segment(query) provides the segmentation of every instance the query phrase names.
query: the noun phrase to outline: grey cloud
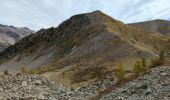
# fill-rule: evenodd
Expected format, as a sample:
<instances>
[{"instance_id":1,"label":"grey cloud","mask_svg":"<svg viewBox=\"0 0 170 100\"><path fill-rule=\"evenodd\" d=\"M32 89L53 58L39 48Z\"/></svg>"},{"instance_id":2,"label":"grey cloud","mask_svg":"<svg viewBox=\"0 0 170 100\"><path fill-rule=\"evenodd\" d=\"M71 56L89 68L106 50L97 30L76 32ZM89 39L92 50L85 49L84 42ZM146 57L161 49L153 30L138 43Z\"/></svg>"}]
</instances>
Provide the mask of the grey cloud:
<instances>
[{"instance_id":1,"label":"grey cloud","mask_svg":"<svg viewBox=\"0 0 170 100\"><path fill-rule=\"evenodd\" d=\"M149 20L154 19L169 19L170 11L170 7L169 0L1 0L0 5L0 23L3 24L18 26L25 26L35 30L37 30L41 28L45 28L53 26L56 26L63 21L67 19L73 15L81 13L90 12L94 10L100 10L116 19L120 20L126 23Z\"/></svg>"}]
</instances>

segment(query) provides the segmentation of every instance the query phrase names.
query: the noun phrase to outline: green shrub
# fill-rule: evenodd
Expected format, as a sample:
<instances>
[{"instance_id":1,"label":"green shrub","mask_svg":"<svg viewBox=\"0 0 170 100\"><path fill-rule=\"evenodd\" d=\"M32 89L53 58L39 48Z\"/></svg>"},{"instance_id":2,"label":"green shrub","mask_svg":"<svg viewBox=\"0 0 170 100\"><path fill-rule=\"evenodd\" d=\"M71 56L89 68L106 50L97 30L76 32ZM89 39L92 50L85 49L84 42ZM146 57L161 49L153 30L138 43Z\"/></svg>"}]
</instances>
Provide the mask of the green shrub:
<instances>
[{"instance_id":1,"label":"green shrub","mask_svg":"<svg viewBox=\"0 0 170 100\"><path fill-rule=\"evenodd\" d=\"M125 72L124 68L122 64L118 64L115 69L115 74L116 78L120 81L123 81L125 78Z\"/></svg>"},{"instance_id":2,"label":"green shrub","mask_svg":"<svg viewBox=\"0 0 170 100\"><path fill-rule=\"evenodd\" d=\"M32 69L28 72L31 74L41 74L47 72L48 72L49 68L48 70L48 67L37 67L39 68Z\"/></svg>"},{"instance_id":3,"label":"green shrub","mask_svg":"<svg viewBox=\"0 0 170 100\"><path fill-rule=\"evenodd\" d=\"M165 61L165 51L163 50L161 50L159 54L159 62L161 66Z\"/></svg>"},{"instance_id":4,"label":"green shrub","mask_svg":"<svg viewBox=\"0 0 170 100\"><path fill-rule=\"evenodd\" d=\"M37 70L30 70L29 73L32 74L37 74Z\"/></svg>"},{"instance_id":5,"label":"green shrub","mask_svg":"<svg viewBox=\"0 0 170 100\"><path fill-rule=\"evenodd\" d=\"M137 59L139 60L135 60L137 61L135 62L133 67L133 71L136 75L140 75L144 73L146 69L146 63L145 59Z\"/></svg>"},{"instance_id":6,"label":"green shrub","mask_svg":"<svg viewBox=\"0 0 170 100\"><path fill-rule=\"evenodd\" d=\"M144 58L142 58L142 64L144 68L145 71L147 66L146 63L146 59Z\"/></svg>"},{"instance_id":7,"label":"green shrub","mask_svg":"<svg viewBox=\"0 0 170 100\"><path fill-rule=\"evenodd\" d=\"M21 67L21 73L29 74L30 70L26 67L25 66Z\"/></svg>"},{"instance_id":8,"label":"green shrub","mask_svg":"<svg viewBox=\"0 0 170 100\"><path fill-rule=\"evenodd\" d=\"M6 71L5 69L4 74L4 75L8 75L9 74L7 69Z\"/></svg>"},{"instance_id":9,"label":"green shrub","mask_svg":"<svg viewBox=\"0 0 170 100\"><path fill-rule=\"evenodd\" d=\"M161 50L159 54L159 57L156 57L151 59L151 63L150 68L153 68L164 64L165 60L165 54L164 50Z\"/></svg>"},{"instance_id":10,"label":"green shrub","mask_svg":"<svg viewBox=\"0 0 170 100\"><path fill-rule=\"evenodd\" d=\"M153 68L160 65L160 62L158 57L153 58L151 59L151 63L150 68Z\"/></svg>"}]
</instances>

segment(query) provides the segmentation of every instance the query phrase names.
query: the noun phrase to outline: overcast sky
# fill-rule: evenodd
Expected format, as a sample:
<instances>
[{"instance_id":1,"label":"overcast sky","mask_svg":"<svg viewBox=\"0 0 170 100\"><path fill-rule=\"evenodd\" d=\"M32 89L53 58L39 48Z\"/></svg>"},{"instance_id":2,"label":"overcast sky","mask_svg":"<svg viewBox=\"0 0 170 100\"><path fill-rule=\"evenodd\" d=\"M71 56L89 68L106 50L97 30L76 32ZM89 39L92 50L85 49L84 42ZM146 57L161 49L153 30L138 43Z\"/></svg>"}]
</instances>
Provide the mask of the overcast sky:
<instances>
[{"instance_id":1,"label":"overcast sky","mask_svg":"<svg viewBox=\"0 0 170 100\"><path fill-rule=\"evenodd\" d=\"M0 3L0 24L11 25L21 27L25 27L24 26L34 30L37 30L41 28L47 28L52 26L56 27L58 24L67 19L73 15L81 13L90 12L96 10L100 10L116 19L120 20L126 23L129 23L143 21L157 19L163 19L170 20L170 0L1 0Z\"/></svg>"}]
</instances>

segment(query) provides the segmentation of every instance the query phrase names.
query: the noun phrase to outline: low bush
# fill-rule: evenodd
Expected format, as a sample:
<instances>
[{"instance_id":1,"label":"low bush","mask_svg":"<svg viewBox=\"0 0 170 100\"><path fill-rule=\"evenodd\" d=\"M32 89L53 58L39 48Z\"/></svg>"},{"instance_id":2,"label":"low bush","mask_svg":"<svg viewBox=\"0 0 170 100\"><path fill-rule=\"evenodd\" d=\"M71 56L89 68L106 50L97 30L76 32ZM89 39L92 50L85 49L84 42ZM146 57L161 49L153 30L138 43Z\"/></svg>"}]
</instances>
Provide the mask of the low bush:
<instances>
[{"instance_id":1,"label":"low bush","mask_svg":"<svg viewBox=\"0 0 170 100\"><path fill-rule=\"evenodd\" d=\"M6 71L5 69L4 74L4 75L8 75L9 74L7 69Z\"/></svg>"},{"instance_id":2,"label":"low bush","mask_svg":"<svg viewBox=\"0 0 170 100\"><path fill-rule=\"evenodd\" d=\"M140 75L144 73L146 69L146 61L143 57L143 59L137 59L135 63L134 62L133 71L134 73L139 76Z\"/></svg>"},{"instance_id":3,"label":"low bush","mask_svg":"<svg viewBox=\"0 0 170 100\"><path fill-rule=\"evenodd\" d=\"M29 74L30 70L26 67L25 66L21 67L21 73Z\"/></svg>"},{"instance_id":4,"label":"low bush","mask_svg":"<svg viewBox=\"0 0 170 100\"><path fill-rule=\"evenodd\" d=\"M161 50L158 57L152 58L151 61L151 65L148 67L153 68L164 64L165 60L165 52L162 50Z\"/></svg>"},{"instance_id":5,"label":"low bush","mask_svg":"<svg viewBox=\"0 0 170 100\"><path fill-rule=\"evenodd\" d=\"M118 80L119 81L123 81L125 78L125 72L124 68L122 64L118 64L115 69L115 75Z\"/></svg>"}]
</instances>

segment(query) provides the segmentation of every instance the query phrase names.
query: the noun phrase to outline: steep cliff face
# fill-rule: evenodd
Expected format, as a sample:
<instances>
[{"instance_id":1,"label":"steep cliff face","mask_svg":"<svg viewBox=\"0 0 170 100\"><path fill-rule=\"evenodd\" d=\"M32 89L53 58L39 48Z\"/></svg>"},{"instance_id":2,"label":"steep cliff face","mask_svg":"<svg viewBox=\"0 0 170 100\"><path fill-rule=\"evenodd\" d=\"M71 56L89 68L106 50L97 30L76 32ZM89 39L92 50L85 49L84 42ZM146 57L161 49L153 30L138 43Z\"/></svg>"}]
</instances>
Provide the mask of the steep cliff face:
<instances>
[{"instance_id":1,"label":"steep cliff face","mask_svg":"<svg viewBox=\"0 0 170 100\"><path fill-rule=\"evenodd\" d=\"M72 82L76 82L85 81L89 79L92 79L101 75L108 71L113 70L114 63L121 62L126 63L126 68L128 68L132 65L135 58L140 56L145 57L149 57L157 55L162 48L168 53L170 49L169 41L170 42L169 38L159 34L154 34L145 30L128 25L116 20L105 14L99 11L95 11L95 12L76 15L65 21L56 28L43 29L39 31L35 34L33 34L22 39L14 45L7 48L4 52L0 54L1 69L7 69L13 71L19 71L22 66L30 68L46 67L45 71L56 71L60 70L60 73L55 74L56 78L61 79L60 82L63 79L67 79ZM50 77L54 78L52 73Z\"/></svg>"}]
</instances>

